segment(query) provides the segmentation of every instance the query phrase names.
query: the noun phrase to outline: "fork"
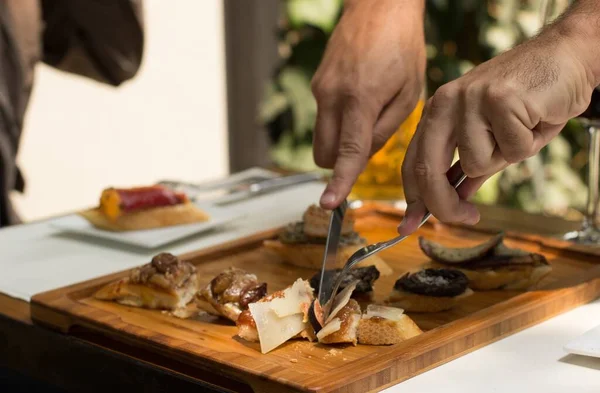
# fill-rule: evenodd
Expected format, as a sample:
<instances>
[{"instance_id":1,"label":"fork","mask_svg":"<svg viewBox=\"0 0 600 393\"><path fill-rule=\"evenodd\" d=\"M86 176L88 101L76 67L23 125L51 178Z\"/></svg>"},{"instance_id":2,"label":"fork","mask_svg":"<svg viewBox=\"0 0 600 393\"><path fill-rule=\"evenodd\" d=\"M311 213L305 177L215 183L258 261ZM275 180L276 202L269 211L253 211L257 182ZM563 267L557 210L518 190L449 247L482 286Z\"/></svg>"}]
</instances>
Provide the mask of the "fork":
<instances>
[{"instance_id":1,"label":"fork","mask_svg":"<svg viewBox=\"0 0 600 393\"><path fill-rule=\"evenodd\" d=\"M358 263L375 254L399 243L410 235L400 235L389 240L368 245L358 250L350 256L336 280L332 288L330 301L332 302L344 276L348 273L348 271ZM461 172L461 176L452 185L456 190L466 178L465 174ZM427 210L417 229L419 228L430 218L431 213Z\"/></svg>"}]
</instances>

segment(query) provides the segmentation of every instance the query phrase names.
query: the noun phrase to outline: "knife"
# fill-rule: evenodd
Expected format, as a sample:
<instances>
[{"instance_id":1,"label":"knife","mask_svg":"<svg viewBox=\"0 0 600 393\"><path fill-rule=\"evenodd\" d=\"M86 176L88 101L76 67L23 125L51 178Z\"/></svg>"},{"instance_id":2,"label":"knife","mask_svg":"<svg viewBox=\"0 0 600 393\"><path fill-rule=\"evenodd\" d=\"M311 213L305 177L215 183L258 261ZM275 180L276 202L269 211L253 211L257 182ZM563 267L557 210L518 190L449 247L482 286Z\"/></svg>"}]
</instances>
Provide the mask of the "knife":
<instances>
[{"instance_id":1,"label":"knife","mask_svg":"<svg viewBox=\"0 0 600 393\"><path fill-rule=\"evenodd\" d=\"M333 289L331 283L325 283L324 281L326 270L331 270L335 268L338 247L341 235L341 232L345 214L348 207L348 203L345 199L340 206L332 211L330 219L328 234L326 242L324 257L322 265L318 297L319 303L323 311L323 321L327 318L328 311L331 307L330 300L335 297L335 294L331 293Z\"/></svg>"}]
</instances>

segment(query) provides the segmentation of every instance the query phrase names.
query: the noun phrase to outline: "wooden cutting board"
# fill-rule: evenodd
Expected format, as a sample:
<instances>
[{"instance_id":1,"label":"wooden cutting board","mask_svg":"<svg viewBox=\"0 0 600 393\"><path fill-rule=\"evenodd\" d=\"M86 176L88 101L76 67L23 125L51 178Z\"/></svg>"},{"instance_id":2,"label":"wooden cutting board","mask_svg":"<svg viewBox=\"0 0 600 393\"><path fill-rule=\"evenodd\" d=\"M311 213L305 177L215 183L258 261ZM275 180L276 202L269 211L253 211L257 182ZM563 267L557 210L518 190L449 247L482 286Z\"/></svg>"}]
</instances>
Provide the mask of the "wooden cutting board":
<instances>
[{"instance_id":1,"label":"wooden cutting board","mask_svg":"<svg viewBox=\"0 0 600 393\"><path fill-rule=\"evenodd\" d=\"M409 314L426 333L394 346L324 346L306 341L291 341L265 355L261 354L257 343L248 343L236 336L236 327L227 321L207 315L185 320L173 317L163 312L139 309L93 299L92 294L101 286L127 275L126 271L37 295L31 301L31 313L34 321L66 333L82 330L130 345L192 367L215 373L217 382L224 377L238 381L257 392L360 392L379 391L551 317L594 299L600 295L600 268L597 257L560 248L553 244L521 237L507 239L507 245L541 253L547 257L554 270L540 284L539 289L527 292L509 291L477 292L451 311L432 314ZM308 279L317 271L289 266L262 246L262 241L275 237L277 231L269 231L213 248L187 254L181 257L196 265L203 285L229 266L236 266L257 274L260 280L268 283L269 292L284 288L300 277ZM393 275L379 278L375 287L375 301L384 301L396 280L404 272L429 261L419 249L416 236L411 236L404 242L380 255L395 270ZM396 234L397 217L369 208L359 212L356 229L371 242L389 239ZM451 228L438 225L424 225L418 234L455 247L473 245L489 238L490 234L459 228Z\"/></svg>"}]
</instances>

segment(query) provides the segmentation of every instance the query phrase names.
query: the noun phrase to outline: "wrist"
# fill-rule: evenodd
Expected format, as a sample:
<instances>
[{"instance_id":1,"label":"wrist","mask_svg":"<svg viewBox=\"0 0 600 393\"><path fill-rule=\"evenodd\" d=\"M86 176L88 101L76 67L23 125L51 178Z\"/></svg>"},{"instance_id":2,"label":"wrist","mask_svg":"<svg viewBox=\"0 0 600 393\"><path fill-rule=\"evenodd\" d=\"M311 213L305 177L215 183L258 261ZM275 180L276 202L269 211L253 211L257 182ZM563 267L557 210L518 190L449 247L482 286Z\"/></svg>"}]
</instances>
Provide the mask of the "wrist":
<instances>
[{"instance_id":1,"label":"wrist","mask_svg":"<svg viewBox=\"0 0 600 393\"><path fill-rule=\"evenodd\" d=\"M395 8L399 10L403 10L405 13L414 11L420 14L420 18L424 16L425 6L425 0L382 0L388 2L390 11L391 11ZM344 8L348 9L352 7L363 5L367 7L373 7L373 0L344 0Z\"/></svg>"},{"instance_id":2,"label":"wrist","mask_svg":"<svg viewBox=\"0 0 600 393\"><path fill-rule=\"evenodd\" d=\"M559 41L565 42L573 55L580 61L586 73L587 81L592 89L600 85L600 26L597 22L600 15L593 13L572 13L566 15L551 27L551 35Z\"/></svg>"}]
</instances>

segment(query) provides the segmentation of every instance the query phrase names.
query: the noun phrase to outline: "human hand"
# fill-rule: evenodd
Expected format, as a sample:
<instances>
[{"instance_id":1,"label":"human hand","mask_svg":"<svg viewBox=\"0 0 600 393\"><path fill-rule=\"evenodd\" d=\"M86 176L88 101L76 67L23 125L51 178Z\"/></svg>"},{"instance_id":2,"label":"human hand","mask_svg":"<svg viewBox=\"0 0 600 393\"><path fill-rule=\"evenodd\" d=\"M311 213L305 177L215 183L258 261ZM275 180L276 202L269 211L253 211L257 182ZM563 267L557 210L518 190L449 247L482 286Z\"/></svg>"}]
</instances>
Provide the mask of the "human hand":
<instances>
[{"instance_id":1,"label":"human hand","mask_svg":"<svg viewBox=\"0 0 600 393\"><path fill-rule=\"evenodd\" d=\"M321 207L328 209L334 209L346 198L359 175L364 169L370 156L380 149L417 104L422 88L426 60L423 25L424 0L346 0L344 13L329 42L322 61L313 79L312 86L318 107L317 119L314 132L314 160L320 167L333 168L333 176L321 198Z\"/></svg>"},{"instance_id":2,"label":"human hand","mask_svg":"<svg viewBox=\"0 0 600 393\"><path fill-rule=\"evenodd\" d=\"M510 164L519 162L534 155L560 132L569 119L582 113L588 106L593 88L599 84L586 50L594 41L567 17L548 29L539 36L475 68L462 77L439 88L426 105L418 128L408 148L402 170L403 184L408 207L399 231L403 236L416 230L427 208L441 222L475 224L479 219L479 214L475 206L464 200L470 196L491 176ZM468 177L458 190L454 190L450 183L461 168ZM450 170L456 147L461 162Z\"/></svg>"}]
</instances>

